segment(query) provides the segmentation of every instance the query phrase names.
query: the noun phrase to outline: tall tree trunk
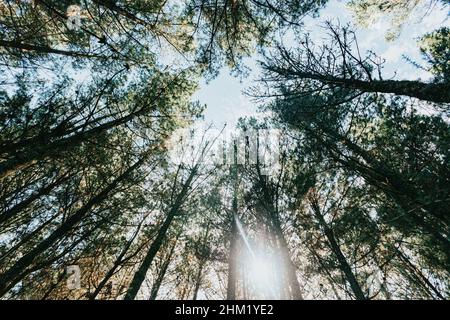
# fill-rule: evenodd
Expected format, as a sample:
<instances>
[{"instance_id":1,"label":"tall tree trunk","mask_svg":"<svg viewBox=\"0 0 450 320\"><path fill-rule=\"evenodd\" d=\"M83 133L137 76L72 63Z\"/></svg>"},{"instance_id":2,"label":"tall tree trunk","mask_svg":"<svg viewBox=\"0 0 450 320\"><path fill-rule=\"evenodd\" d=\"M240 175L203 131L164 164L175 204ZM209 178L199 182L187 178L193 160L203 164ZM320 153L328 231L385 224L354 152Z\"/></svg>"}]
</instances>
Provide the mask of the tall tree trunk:
<instances>
[{"instance_id":1,"label":"tall tree trunk","mask_svg":"<svg viewBox=\"0 0 450 320\"><path fill-rule=\"evenodd\" d=\"M195 277L195 284L193 296L192 300L197 300L198 292L200 288L201 284L203 268L204 268L205 262L204 260L201 260L198 268L197 273Z\"/></svg>"},{"instance_id":2,"label":"tall tree trunk","mask_svg":"<svg viewBox=\"0 0 450 320\"><path fill-rule=\"evenodd\" d=\"M90 300L95 300L98 295L111 278L115 273L118 267L122 264L124 256L125 256L140 231L143 221L138 225L138 226L136 230L132 236L127 242L112 266L102 280L98 285L95 290L89 297Z\"/></svg>"},{"instance_id":3,"label":"tall tree trunk","mask_svg":"<svg viewBox=\"0 0 450 320\"><path fill-rule=\"evenodd\" d=\"M43 196L48 194L51 190L69 179L70 177L67 172L56 179L55 181L40 189L21 202L15 205L1 214L0 215L0 225L5 223L16 214L25 209L32 203L36 200Z\"/></svg>"},{"instance_id":4,"label":"tall tree trunk","mask_svg":"<svg viewBox=\"0 0 450 320\"><path fill-rule=\"evenodd\" d=\"M428 279L411 261L406 255L397 248L396 249L397 254L401 261L403 261L408 269L410 270L414 277L416 277L419 283L423 284L422 285L429 294L433 297L433 292L440 300L445 300L445 299L438 289L431 283Z\"/></svg>"},{"instance_id":5,"label":"tall tree trunk","mask_svg":"<svg viewBox=\"0 0 450 320\"><path fill-rule=\"evenodd\" d=\"M172 221L177 213L178 213L184 201L189 188L196 173L198 166L195 166L192 170L188 178L184 184L181 191L177 197L164 222L160 228L156 237L156 238L151 245L144 259L138 269L135 273L127 291L124 298L126 300L134 300L144 280L154 258L161 246Z\"/></svg>"},{"instance_id":6,"label":"tall tree trunk","mask_svg":"<svg viewBox=\"0 0 450 320\"><path fill-rule=\"evenodd\" d=\"M67 56L78 58L100 59L105 60L109 58L107 57L99 55L81 52L64 50L52 48L47 46L21 43L17 41L9 41L0 39L0 47L11 48L17 49L23 51L32 51L41 53L62 55Z\"/></svg>"},{"instance_id":7,"label":"tall tree trunk","mask_svg":"<svg viewBox=\"0 0 450 320\"><path fill-rule=\"evenodd\" d=\"M325 228L325 234L329 243L330 247L331 247L333 252L337 258L342 271L343 271L350 285L355 296L359 300L366 300L367 298L363 292L354 274L351 269L351 268L341 250L337 242L333 232L330 228Z\"/></svg>"},{"instance_id":8,"label":"tall tree trunk","mask_svg":"<svg viewBox=\"0 0 450 320\"><path fill-rule=\"evenodd\" d=\"M237 154L238 152L236 143L234 143L233 148L233 164L231 170L233 185L232 213L231 227L230 234L230 242L228 262L228 271L227 294L227 300L236 300L237 278L237 248L239 235L238 234L238 189L239 185L238 178L238 171Z\"/></svg>"},{"instance_id":9,"label":"tall tree trunk","mask_svg":"<svg viewBox=\"0 0 450 320\"><path fill-rule=\"evenodd\" d=\"M291 255L289 251L288 245L279 225L276 231L276 236L278 241L278 245L282 256L283 262L286 267L287 278L290 291L291 298L294 300L302 300L303 298L296 272L297 268L291 259Z\"/></svg>"},{"instance_id":10,"label":"tall tree trunk","mask_svg":"<svg viewBox=\"0 0 450 320\"><path fill-rule=\"evenodd\" d=\"M310 199L310 202L312 210L321 227L322 228L327 239L329 245L333 253L337 259L340 266L341 270L344 274L357 300L367 300L367 298L363 292L361 287L356 278L347 260L342 252L338 243L335 237L332 229L328 226L323 217L316 199Z\"/></svg>"},{"instance_id":11,"label":"tall tree trunk","mask_svg":"<svg viewBox=\"0 0 450 320\"><path fill-rule=\"evenodd\" d=\"M172 257L175 250L178 239L181 233L181 229L180 231L176 236L168 254L167 255L158 273L158 275L153 284L151 289L150 296L149 300L156 300L159 290L168 268L172 260Z\"/></svg>"},{"instance_id":12,"label":"tall tree trunk","mask_svg":"<svg viewBox=\"0 0 450 320\"><path fill-rule=\"evenodd\" d=\"M268 180L262 175L258 161L256 166L259 181L262 191L263 198L260 199L267 214L265 215L270 219L269 228L274 235L284 264L286 268L287 285L288 285L290 295L293 300L302 300L303 298L302 292L298 280L296 272L297 268L292 260L288 244L284 236L278 214L277 205L273 203L277 201L276 197L274 198L268 189Z\"/></svg>"},{"instance_id":13,"label":"tall tree trunk","mask_svg":"<svg viewBox=\"0 0 450 320\"><path fill-rule=\"evenodd\" d=\"M369 81L354 79L343 78L332 76L321 75L307 72L299 72L288 70L274 68L273 71L291 77L297 77L303 79L310 79L319 81L323 83L332 84L345 88L354 89L366 92L370 92L389 93L417 98L423 100L438 103L450 103L450 84L446 83L426 83L417 81L403 80L377 80Z\"/></svg>"},{"instance_id":14,"label":"tall tree trunk","mask_svg":"<svg viewBox=\"0 0 450 320\"><path fill-rule=\"evenodd\" d=\"M202 279L202 273L207 260L209 256L209 248L207 248L207 244L209 233L210 228L210 224L208 223L204 237L203 237L200 250L201 250L200 254L199 263L198 269L195 278L195 284L193 296L192 300L197 300L198 291L199 291Z\"/></svg>"},{"instance_id":15,"label":"tall tree trunk","mask_svg":"<svg viewBox=\"0 0 450 320\"><path fill-rule=\"evenodd\" d=\"M236 222L237 217L233 215L233 219L231 223L230 240L229 254L228 261L228 270L227 293L227 300L236 300L237 278L237 263L236 259L237 253L238 232L237 221Z\"/></svg>"},{"instance_id":16,"label":"tall tree trunk","mask_svg":"<svg viewBox=\"0 0 450 320\"><path fill-rule=\"evenodd\" d=\"M333 292L337 300L342 300L339 294L336 289L335 282L335 281L332 275L323 262L321 257L313 248L309 247L308 249L311 254L315 257L317 262L324 271L326 273L328 282L329 282Z\"/></svg>"},{"instance_id":17,"label":"tall tree trunk","mask_svg":"<svg viewBox=\"0 0 450 320\"><path fill-rule=\"evenodd\" d=\"M320 128L325 131L328 136L332 138L336 142L340 142L351 151L366 161L369 166L362 164L351 158L348 159L358 166L365 173L375 180L379 181L378 187L384 186L385 191L389 191L397 197L401 194L419 207L424 209L432 216L439 220L442 225L447 228L449 227L449 223L448 216L449 210L445 203L440 206L422 200L423 198L415 186L411 184L408 180L403 178L399 173L389 167L383 162L375 158L367 151L346 137L333 130L321 125ZM330 150L336 150L336 146L330 145ZM386 189L386 187L390 187L390 189Z\"/></svg>"}]
</instances>

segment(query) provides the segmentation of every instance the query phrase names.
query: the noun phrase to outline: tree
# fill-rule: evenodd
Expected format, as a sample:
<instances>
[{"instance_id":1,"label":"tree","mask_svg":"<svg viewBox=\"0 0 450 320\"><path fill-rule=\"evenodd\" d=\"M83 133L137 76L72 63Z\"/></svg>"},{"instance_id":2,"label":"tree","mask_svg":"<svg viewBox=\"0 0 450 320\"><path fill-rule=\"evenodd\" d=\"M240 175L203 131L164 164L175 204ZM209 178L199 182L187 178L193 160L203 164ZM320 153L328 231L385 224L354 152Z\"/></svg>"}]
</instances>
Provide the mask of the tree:
<instances>
[{"instance_id":1,"label":"tree","mask_svg":"<svg viewBox=\"0 0 450 320\"><path fill-rule=\"evenodd\" d=\"M390 20L391 27L385 36L387 40L391 41L398 37L404 24L408 18L418 7L423 10L428 11L439 3L448 4L449 0L437 0L429 1L415 0L411 1L405 0L396 1L376 0L352 0L347 5L353 13L355 19L358 24L367 27L378 22L378 21L387 16Z\"/></svg>"},{"instance_id":2,"label":"tree","mask_svg":"<svg viewBox=\"0 0 450 320\"><path fill-rule=\"evenodd\" d=\"M450 28L443 27L433 32L429 33L422 37L420 41L419 40L420 49L428 64L430 65L429 70L435 77L436 82L450 82L450 71L448 63L450 55L449 40Z\"/></svg>"},{"instance_id":3,"label":"tree","mask_svg":"<svg viewBox=\"0 0 450 320\"><path fill-rule=\"evenodd\" d=\"M26 275L30 271L26 269L33 263L36 258L60 239L85 217L86 214L95 206L99 204L124 180L128 178L135 169L142 165L146 158L140 159L125 171L100 192L91 199L58 227L58 228L36 246L28 253L22 257L12 266L0 276L2 285L0 292L1 295L3 295Z\"/></svg>"},{"instance_id":4,"label":"tree","mask_svg":"<svg viewBox=\"0 0 450 320\"><path fill-rule=\"evenodd\" d=\"M277 83L282 83L284 87L301 88L294 93L298 95L316 93L330 96L329 104L333 105L347 102L356 98L365 93L388 93L405 96L436 103L450 103L448 84L436 82L430 83L408 80L384 80L381 73L383 61L372 53L365 56L360 52L355 35L348 27L333 26L329 21L326 26L330 34L330 42L322 47L316 48L310 38L306 36L298 49L294 52L283 47L279 46L276 52L262 66L267 72L265 81Z\"/></svg>"},{"instance_id":5,"label":"tree","mask_svg":"<svg viewBox=\"0 0 450 320\"><path fill-rule=\"evenodd\" d=\"M402 234L402 241L418 244L419 248L408 247L427 269L438 277L444 276L448 267L448 241L445 235L448 231L447 206L439 207L438 203L444 203L448 200L445 193L448 175L445 163L448 153L446 148L439 148L447 143L446 134L448 127L439 116L425 116L407 108L408 103L400 97L388 100L381 96L367 96L337 105L327 105L327 98L312 92L310 96L296 94L295 89L288 90L282 89L282 94L267 106L277 114L279 123L297 136L302 161L311 161L334 177L340 172L350 179L363 179L358 182L365 190L360 192L359 198L366 194L365 202L374 204L371 214L378 223L384 225L377 230L390 230L394 229ZM443 293L434 291L428 275L420 280L421 276L410 278L420 287L424 287L427 296L440 297ZM335 239L333 231L327 231L326 238L342 268L348 269ZM371 297L358 290L357 282L353 279L348 283L353 283L352 290L357 297ZM436 147L436 153L430 154L427 145L431 140ZM358 221L354 215L351 220L354 225ZM320 218L316 204L315 217ZM381 232L372 229L368 234ZM347 280L353 276L347 272ZM429 252L427 248L433 248L434 252ZM375 255L376 261L383 259ZM437 182L436 188L429 187ZM322 221L322 225L326 230L326 224ZM382 237L392 237L382 233ZM399 253L391 252L393 257ZM355 243L362 243L358 238Z\"/></svg>"},{"instance_id":6,"label":"tree","mask_svg":"<svg viewBox=\"0 0 450 320\"><path fill-rule=\"evenodd\" d=\"M173 220L183 212L183 206L187 197L192 191L194 182L198 179L199 171L202 167L202 162L212 145L213 141L205 141L199 148L198 153L188 154L188 156L193 156L193 165L190 167L183 162L178 166L174 176L174 182L170 190L170 198L166 208L166 214L156 236L139 266L138 270L135 273L124 298L126 300L131 300L135 298L155 257L162 245ZM186 153L190 151L187 147Z\"/></svg>"}]
</instances>

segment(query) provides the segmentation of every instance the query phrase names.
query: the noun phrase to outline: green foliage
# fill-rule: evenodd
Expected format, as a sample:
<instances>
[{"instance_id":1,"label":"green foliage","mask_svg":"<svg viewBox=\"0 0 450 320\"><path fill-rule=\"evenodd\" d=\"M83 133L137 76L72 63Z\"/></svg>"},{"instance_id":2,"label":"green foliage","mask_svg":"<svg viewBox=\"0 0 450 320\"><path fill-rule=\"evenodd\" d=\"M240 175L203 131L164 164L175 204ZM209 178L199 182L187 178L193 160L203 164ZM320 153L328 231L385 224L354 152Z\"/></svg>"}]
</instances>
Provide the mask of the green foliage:
<instances>
[{"instance_id":1,"label":"green foliage","mask_svg":"<svg viewBox=\"0 0 450 320\"><path fill-rule=\"evenodd\" d=\"M355 34L350 28L327 23L328 41L321 45L304 32L302 18L308 15L316 17L327 0L288 0L280 1L226 0L222 1L106 0L72 1L1 1L0 5L0 296L11 299L223 298L340 299L448 299L450 209L450 125L440 111L448 109L445 96L436 92L449 84L449 29L444 27L425 35L418 43L435 82L384 80L381 73L383 62L373 53L360 53ZM248 162L241 164L210 164L208 157L221 142L221 136L210 137L207 129L201 138L195 137L197 121L206 107L192 100L200 79L212 79L224 66L245 77L245 58L254 56L259 51L266 53L261 98L263 117L240 118L237 128L243 141L250 130L258 130L256 152L279 152L279 163L268 169L261 157L250 163L250 141L243 146ZM370 1L350 1L358 22L368 24L380 14L393 16L393 27L396 32L420 1ZM82 288L74 290L67 288L67 265L80 265ZM271 274L271 290L266 290L255 277L262 271L261 258ZM263 131L279 129L278 145L267 146ZM281 44L285 35L302 39L292 51ZM174 141L174 133L189 127L193 141L185 138ZM74 16L81 24L68 24Z\"/></svg>"},{"instance_id":2,"label":"green foliage","mask_svg":"<svg viewBox=\"0 0 450 320\"><path fill-rule=\"evenodd\" d=\"M450 80L450 28L444 27L433 32L429 33L422 37L420 41L419 40L420 49L427 62L430 64L430 70L435 77L436 81L441 82L449 82Z\"/></svg>"}]
</instances>

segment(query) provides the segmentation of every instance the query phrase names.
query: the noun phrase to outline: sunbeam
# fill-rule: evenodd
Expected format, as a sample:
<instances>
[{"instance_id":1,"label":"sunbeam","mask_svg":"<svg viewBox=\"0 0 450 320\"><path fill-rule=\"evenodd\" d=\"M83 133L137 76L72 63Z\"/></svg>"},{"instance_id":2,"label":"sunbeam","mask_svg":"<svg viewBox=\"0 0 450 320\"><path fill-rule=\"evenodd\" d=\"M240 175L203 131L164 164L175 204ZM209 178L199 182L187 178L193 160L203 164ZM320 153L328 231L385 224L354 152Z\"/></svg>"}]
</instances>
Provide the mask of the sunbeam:
<instances>
[{"instance_id":1,"label":"sunbeam","mask_svg":"<svg viewBox=\"0 0 450 320\"><path fill-rule=\"evenodd\" d=\"M280 291L281 286L279 274L283 272L284 268L278 258L267 245L267 241L262 238L257 241L250 239L246 233L242 224L239 218L235 217L236 223L238 230L247 250L243 250L239 258L243 265L243 276L251 289L253 295L258 298L275 299L282 297Z\"/></svg>"}]
</instances>

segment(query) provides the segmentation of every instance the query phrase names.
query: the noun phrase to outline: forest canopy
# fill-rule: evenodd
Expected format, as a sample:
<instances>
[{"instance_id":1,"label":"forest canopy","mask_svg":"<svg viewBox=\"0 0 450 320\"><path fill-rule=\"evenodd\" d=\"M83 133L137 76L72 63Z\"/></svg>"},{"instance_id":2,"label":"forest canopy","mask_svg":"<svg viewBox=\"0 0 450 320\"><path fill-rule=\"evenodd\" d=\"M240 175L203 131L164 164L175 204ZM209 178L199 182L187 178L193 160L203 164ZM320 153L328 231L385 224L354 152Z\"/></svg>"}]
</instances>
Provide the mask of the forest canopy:
<instances>
[{"instance_id":1,"label":"forest canopy","mask_svg":"<svg viewBox=\"0 0 450 320\"><path fill-rule=\"evenodd\" d=\"M450 31L448 0L415 1L351 0L333 10L336 0L69 0L0 0L0 299L146 299L230 299L433 299L450 299ZM204 123L205 110L211 107L195 98L195 94L226 71L241 80L257 70L257 81L244 90L258 112L240 118L234 127ZM437 12L444 12L447 20L434 22L435 28L423 30L411 45L419 53L415 58L404 54L394 67L409 66L410 74L397 72L376 49L378 42L392 49L397 38L410 31L405 27L411 19L428 19ZM362 44L361 32L380 23L388 23L387 34L379 33L372 49Z\"/></svg>"}]
</instances>

